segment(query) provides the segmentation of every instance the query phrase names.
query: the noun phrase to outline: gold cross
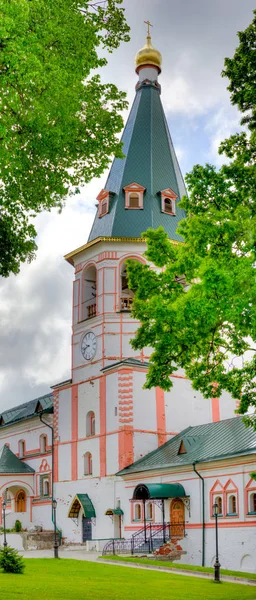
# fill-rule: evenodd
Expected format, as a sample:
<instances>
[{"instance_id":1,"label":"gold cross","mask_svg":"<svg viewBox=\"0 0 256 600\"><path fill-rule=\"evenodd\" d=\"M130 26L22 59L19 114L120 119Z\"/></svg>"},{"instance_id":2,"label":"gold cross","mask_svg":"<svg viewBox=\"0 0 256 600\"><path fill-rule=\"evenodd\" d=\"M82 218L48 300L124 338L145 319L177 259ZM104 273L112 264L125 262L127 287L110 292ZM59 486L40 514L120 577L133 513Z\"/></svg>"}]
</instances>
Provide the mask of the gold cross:
<instances>
[{"instance_id":1,"label":"gold cross","mask_svg":"<svg viewBox=\"0 0 256 600\"><path fill-rule=\"evenodd\" d=\"M148 21L144 21L145 25L146 23L148 27L147 35L150 36L150 31L149 27L153 27L154 26L150 23L149 19Z\"/></svg>"}]
</instances>

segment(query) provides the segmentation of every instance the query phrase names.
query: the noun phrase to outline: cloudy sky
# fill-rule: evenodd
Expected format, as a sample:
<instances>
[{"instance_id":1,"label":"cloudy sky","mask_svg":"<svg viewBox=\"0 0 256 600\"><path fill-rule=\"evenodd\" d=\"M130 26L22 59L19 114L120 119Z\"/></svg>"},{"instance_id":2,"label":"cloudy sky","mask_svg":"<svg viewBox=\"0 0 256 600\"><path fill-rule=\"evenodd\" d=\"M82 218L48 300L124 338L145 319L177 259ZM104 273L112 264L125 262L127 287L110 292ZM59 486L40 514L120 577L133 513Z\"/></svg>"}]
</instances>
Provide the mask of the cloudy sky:
<instances>
[{"instance_id":1,"label":"cloudy sky","mask_svg":"<svg viewBox=\"0 0 256 600\"><path fill-rule=\"evenodd\" d=\"M236 31L245 29L253 19L255 0L173 0L124 0L127 20L131 28L131 42L123 45L109 59L109 64L102 72L102 80L111 81L127 92L129 104L133 99L137 77L134 71L134 56L139 48L144 45L146 27L143 22L148 19L153 24L152 42L161 51L163 58L162 74L159 79L162 86L162 99L171 133L183 174L190 170L195 163L209 162L221 165L217 150L220 141L238 129L239 117L235 108L231 107L226 87L227 81L220 76L225 56L232 56L237 45ZM106 180L105 174L101 179L92 181L81 194L68 202L61 215L54 212L40 215L37 219L38 241L39 248L36 260L30 265L23 266L19 275L0 281L0 411L48 392L51 385L70 377L71 296L73 273L72 267L63 260L63 255L87 241L95 210L95 199Z\"/></svg>"}]
</instances>

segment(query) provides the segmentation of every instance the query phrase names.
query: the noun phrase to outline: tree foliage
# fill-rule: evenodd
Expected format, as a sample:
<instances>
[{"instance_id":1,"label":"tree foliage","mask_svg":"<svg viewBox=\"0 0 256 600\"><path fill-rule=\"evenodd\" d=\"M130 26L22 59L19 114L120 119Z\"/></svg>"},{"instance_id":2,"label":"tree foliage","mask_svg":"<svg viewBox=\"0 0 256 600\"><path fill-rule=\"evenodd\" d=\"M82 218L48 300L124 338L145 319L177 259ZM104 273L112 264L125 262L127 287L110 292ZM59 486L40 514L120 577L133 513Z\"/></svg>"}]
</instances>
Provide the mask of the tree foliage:
<instances>
[{"instance_id":1,"label":"tree foliage","mask_svg":"<svg viewBox=\"0 0 256 600\"><path fill-rule=\"evenodd\" d=\"M68 0L0 0L0 240L0 275L5 276L19 271L20 263L33 258L36 250L35 236L36 232L31 220L40 211L62 206L69 194L78 191L77 186L87 183L95 176L99 176L108 165L111 154L122 156L118 135L123 125L120 112L126 106L125 95L112 84L103 84L95 70L107 64L103 50L111 52L123 41L128 41L128 30L120 0L107 0L103 2Z\"/></svg>"},{"instance_id":2,"label":"tree foliage","mask_svg":"<svg viewBox=\"0 0 256 600\"><path fill-rule=\"evenodd\" d=\"M180 224L178 231L183 237L184 243L176 245L168 239L163 229L149 230L143 235L147 242L146 258L156 267L129 262L128 272L131 286L135 291L133 315L142 322L131 345L137 350L150 345L153 351L145 387L159 386L166 390L172 387L170 374L181 368L191 380L194 389L200 390L206 398L218 396L225 390L240 401L239 413L245 414L250 406L256 406L256 265L255 261L256 227L256 64L252 55L256 45L256 16L248 29L239 35L241 41L233 59L226 59L226 74L229 78L232 101L236 103L242 111L247 111L249 130L240 132L223 141L219 151L230 160L218 170L208 163L204 166L196 165L186 178L189 196L183 198L181 204L187 216ZM255 416L246 417L249 423L255 424Z\"/></svg>"}]
</instances>

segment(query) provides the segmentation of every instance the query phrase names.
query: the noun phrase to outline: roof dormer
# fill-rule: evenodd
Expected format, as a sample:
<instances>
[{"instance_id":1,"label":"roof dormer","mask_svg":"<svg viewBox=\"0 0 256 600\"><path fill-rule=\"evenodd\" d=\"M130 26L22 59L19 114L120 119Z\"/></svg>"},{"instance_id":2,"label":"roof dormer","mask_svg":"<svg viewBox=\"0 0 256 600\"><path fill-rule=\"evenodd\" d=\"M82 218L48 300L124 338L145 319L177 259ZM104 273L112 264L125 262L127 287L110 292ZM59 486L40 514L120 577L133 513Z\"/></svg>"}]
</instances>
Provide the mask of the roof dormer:
<instances>
[{"instance_id":1,"label":"roof dormer","mask_svg":"<svg viewBox=\"0 0 256 600\"><path fill-rule=\"evenodd\" d=\"M172 189L168 188L167 189L161 190L161 212L169 214L175 216L176 214L176 203L177 195Z\"/></svg>"},{"instance_id":2,"label":"roof dormer","mask_svg":"<svg viewBox=\"0 0 256 600\"><path fill-rule=\"evenodd\" d=\"M98 205L98 216L99 218L102 217L109 212L109 191L104 189L103 188L96 198L99 204Z\"/></svg>"},{"instance_id":3,"label":"roof dormer","mask_svg":"<svg viewBox=\"0 0 256 600\"><path fill-rule=\"evenodd\" d=\"M144 192L146 188L135 182L133 182L123 188L125 193L125 209L143 209L143 200Z\"/></svg>"}]
</instances>

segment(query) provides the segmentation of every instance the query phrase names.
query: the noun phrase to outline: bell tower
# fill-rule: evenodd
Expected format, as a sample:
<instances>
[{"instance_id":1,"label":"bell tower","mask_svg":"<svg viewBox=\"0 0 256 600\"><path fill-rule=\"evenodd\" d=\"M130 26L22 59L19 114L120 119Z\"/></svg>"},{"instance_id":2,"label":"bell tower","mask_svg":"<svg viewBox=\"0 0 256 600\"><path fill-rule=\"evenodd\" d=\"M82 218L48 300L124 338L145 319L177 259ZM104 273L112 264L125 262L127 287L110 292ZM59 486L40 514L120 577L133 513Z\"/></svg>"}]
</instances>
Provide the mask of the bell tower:
<instances>
[{"instance_id":1,"label":"bell tower","mask_svg":"<svg viewBox=\"0 0 256 600\"><path fill-rule=\"evenodd\" d=\"M58 435L56 454L59 481L73 481L86 483L86 489L91 489L92 495L99 477L106 482L120 470L161 445L176 433L188 426L225 418L226 414L220 411L218 400L204 400L192 387L182 373L173 375L174 386L169 394L159 388L148 390L143 389L150 355L150 347L138 353L131 348L130 342L139 324L131 315L133 295L127 284L126 259L132 259L144 262L145 243L140 234L148 228L163 226L174 243L182 240L177 233L177 225L185 215L179 203L186 191L161 102L161 89L158 79L161 72L162 58L160 52L154 48L148 31L146 43L135 57L137 79L135 98L122 136L124 159L115 158L103 189L99 191L97 198L97 211L87 243L66 255L66 259L74 268L72 332L72 351L71 380L55 388L56 402L55 418Z\"/></svg>"}]
</instances>

